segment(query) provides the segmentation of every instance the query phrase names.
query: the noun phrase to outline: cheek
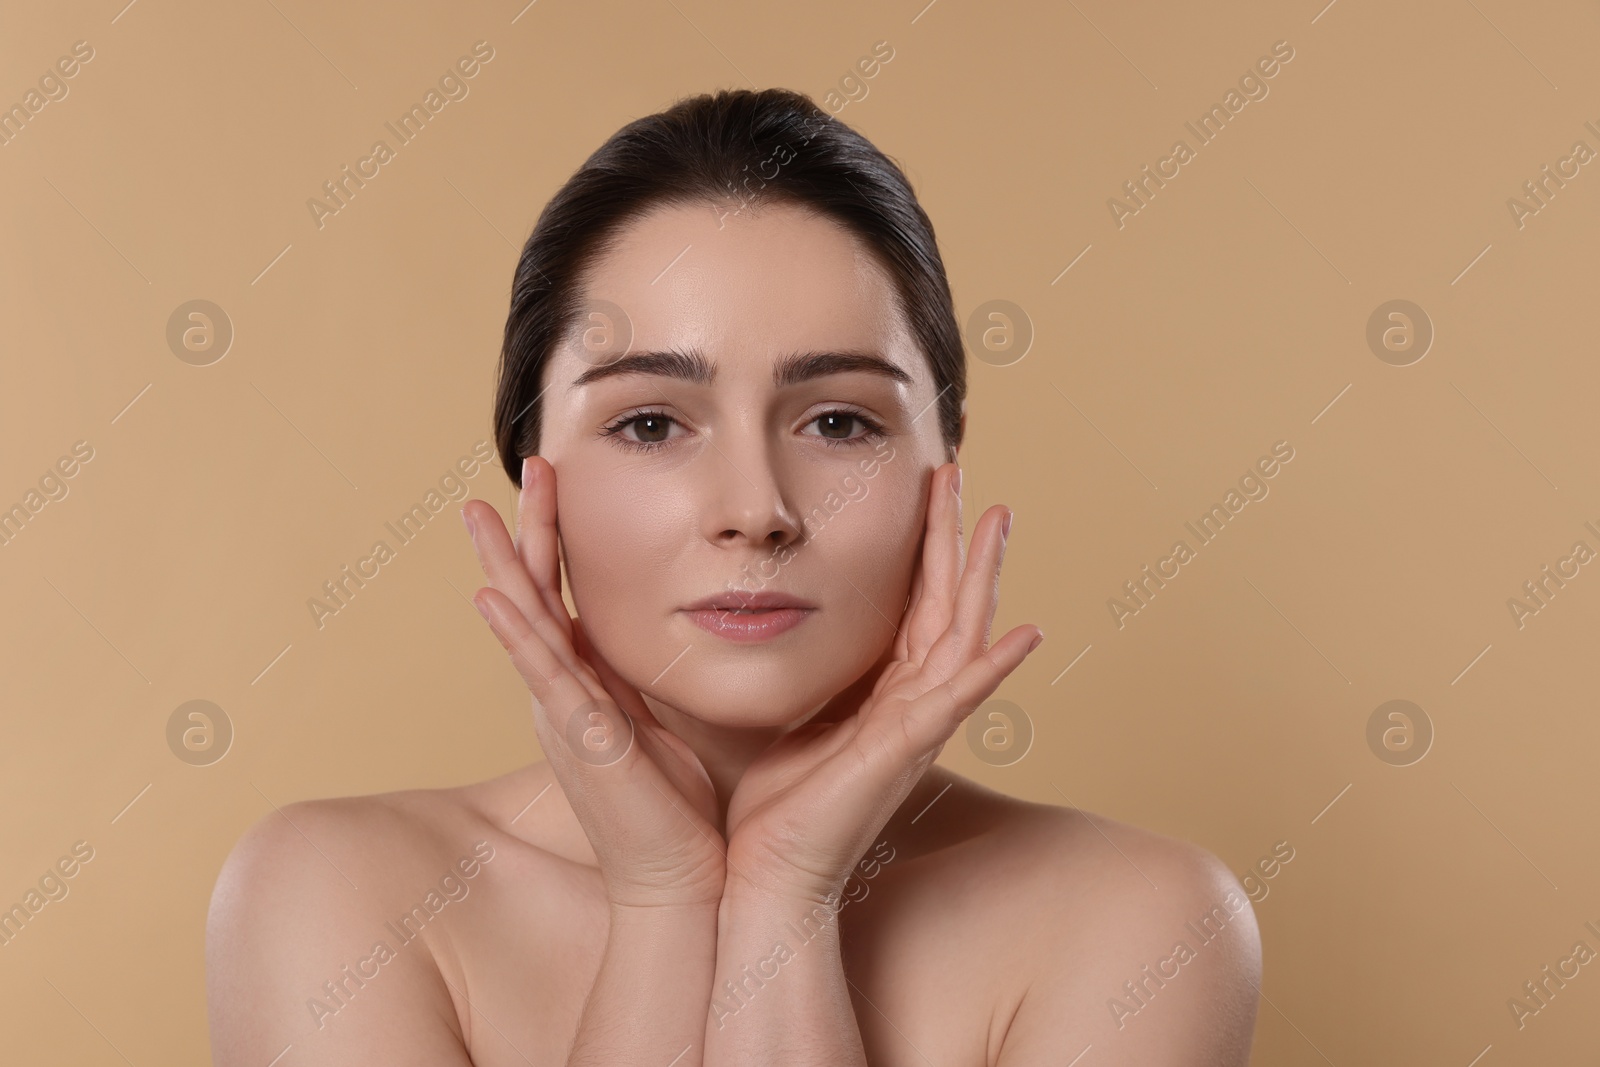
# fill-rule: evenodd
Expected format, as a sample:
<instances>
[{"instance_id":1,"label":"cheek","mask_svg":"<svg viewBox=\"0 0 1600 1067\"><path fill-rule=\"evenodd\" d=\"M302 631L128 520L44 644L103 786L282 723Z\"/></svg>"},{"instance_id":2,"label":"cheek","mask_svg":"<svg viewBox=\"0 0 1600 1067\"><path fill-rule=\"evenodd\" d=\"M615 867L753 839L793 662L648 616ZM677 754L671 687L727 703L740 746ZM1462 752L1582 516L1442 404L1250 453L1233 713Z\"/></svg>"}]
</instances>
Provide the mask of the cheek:
<instances>
[{"instance_id":1,"label":"cheek","mask_svg":"<svg viewBox=\"0 0 1600 1067\"><path fill-rule=\"evenodd\" d=\"M682 537L672 533L683 529L689 504L682 494L666 493L658 481L635 480L609 473L603 477L585 477L583 470L558 471L558 525L572 597L580 615L615 628L633 618L645 623L655 622L655 606L650 597L661 591Z\"/></svg>"},{"instance_id":2,"label":"cheek","mask_svg":"<svg viewBox=\"0 0 1600 1067\"><path fill-rule=\"evenodd\" d=\"M827 571L847 575L851 583L838 582L833 596L846 602L860 598L850 584L869 596L879 611L899 625L901 609L919 558L925 511L924 488L908 477L894 477L889 469L867 483L867 492L858 500L852 500L829 522L831 527L811 548L828 559ZM865 614L879 624L885 621L876 611Z\"/></svg>"}]
</instances>

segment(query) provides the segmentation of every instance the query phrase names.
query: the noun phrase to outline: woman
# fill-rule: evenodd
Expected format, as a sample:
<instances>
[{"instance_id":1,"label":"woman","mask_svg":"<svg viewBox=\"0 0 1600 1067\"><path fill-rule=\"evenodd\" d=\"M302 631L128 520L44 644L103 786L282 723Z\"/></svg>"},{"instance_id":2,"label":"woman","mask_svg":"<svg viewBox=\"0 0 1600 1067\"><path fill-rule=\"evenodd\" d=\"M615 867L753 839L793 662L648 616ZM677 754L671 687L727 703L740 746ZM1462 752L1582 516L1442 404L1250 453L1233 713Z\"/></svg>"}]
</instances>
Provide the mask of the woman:
<instances>
[{"instance_id":1,"label":"woman","mask_svg":"<svg viewBox=\"0 0 1600 1067\"><path fill-rule=\"evenodd\" d=\"M933 764L943 745L1043 637L1031 624L988 641L1011 510L985 510L963 550L958 451L965 429L964 356L932 228L899 168L800 94L769 89L704 95L627 125L598 150L547 205L518 262L495 409L498 453L520 490L516 538L483 500L461 509L488 583L473 599L530 690L544 761L476 785L293 804L249 830L220 873L208 927L208 982L215 1063L533 1064L884 1065L1245 1064L1261 966L1254 917L1236 879L1204 849L1082 812L1004 797ZM563 564L577 618L561 599Z\"/></svg>"}]
</instances>

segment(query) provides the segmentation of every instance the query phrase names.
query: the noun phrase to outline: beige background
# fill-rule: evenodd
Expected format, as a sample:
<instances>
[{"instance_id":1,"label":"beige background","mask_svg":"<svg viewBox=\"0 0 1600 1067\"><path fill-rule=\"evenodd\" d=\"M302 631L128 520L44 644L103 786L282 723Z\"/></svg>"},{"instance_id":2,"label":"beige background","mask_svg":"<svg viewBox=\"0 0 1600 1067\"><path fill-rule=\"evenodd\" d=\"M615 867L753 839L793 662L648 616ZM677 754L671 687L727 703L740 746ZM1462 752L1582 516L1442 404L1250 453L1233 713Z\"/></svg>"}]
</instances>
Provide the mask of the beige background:
<instances>
[{"instance_id":1,"label":"beige background","mask_svg":"<svg viewBox=\"0 0 1600 1067\"><path fill-rule=\"evenodd\" d=\"M724 86L791 86L823 102L880 39L895 53L838 113L904 165L935 223L963 320L991 298L1017 303L1036 331L1031 351L1009 367L972 359L967 514L1001 501L1017 511L997 632L1033 620L1049 641L1000 691L1034 723L1033 748L1011 767L990 767L957 736L943 761L1014 795L1076 805L1205 844L1242 875L1281 840L1296 850L1258 903L1265 967L1255 1064L1576 1064L1600 1033L1600 962L1586 967L1519 1030L1506 1002L1600 923L1594 763L1600 564L1589 564L1519 630L1506 601L1600 526L1593 313L1600 164L1589 164L1519 229L1506 202L1600 125L1594 4L1433 3L1001 4L474 3L444 6L110 2L9 5L0 39L0 104L16 103L80 39L95 55L0 153L1 507L19 503L79 440L94 454L0 554L0 663L5 715L0 761L0 903L9 906L80 839L95 856L0 954L7 1053L19 1062L205 1063L202 921L218 865L247 824L294 799L476 781L538 758L522 685L467 600L480 574L452 505L319 631L306 603L489 433L494 368L516 253L548 195L616 127L684 95ZM306 204L480 39L495 50L469 87L319 230ZM1106 605L1280 439L1296 458L1123 629ZM1280 39L1295 50L1268 88L1119 230L1106 202L1177 139ZM1392 367L1367 347L1368 316L1393 298L1419 303L1437 332L1421 362ZM237 732L223 760L192 767L167 748L167 719L189 699L215 701ZM194 367L168 348L168 317L194 298L218 303L237 334L222 360ZM1436 734L1422 761L1391 766L1368 747L1367 719L1391 698L1419 704ZM513 496L493 466L469 484L503 511Z\"/></svg>"}]
</instances>

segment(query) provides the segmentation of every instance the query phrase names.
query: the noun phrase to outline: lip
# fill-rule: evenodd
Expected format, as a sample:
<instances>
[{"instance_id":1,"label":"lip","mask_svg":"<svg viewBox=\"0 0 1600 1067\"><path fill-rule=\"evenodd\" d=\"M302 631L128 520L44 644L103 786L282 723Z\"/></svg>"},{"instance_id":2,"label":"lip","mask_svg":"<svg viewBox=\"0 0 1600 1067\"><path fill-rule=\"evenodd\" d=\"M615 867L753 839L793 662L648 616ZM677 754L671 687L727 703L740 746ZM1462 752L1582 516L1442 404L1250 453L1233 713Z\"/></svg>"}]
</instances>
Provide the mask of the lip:
<instances>
[{"instance_id":1,"label":"lip","mask_svg":"<svg viewBox=\"0 0 1600 1067\"><path fill-rule=\"evenodd\" d=\"M813 610L817 605L784 593L763 591L750 593L731 591L722 591L686 605L683 610L690 612L713 610L723 610L748 609L754 611L773 611L783 609L794 609Z\"/></svg>"},{"instance_id":2,"label":"lip","mask_svg":"<svg viewBox=\"0 0 1600 1067\"><path fill-rule=\"evenodd\" d=\"M685 609L684 613L698 626L715 635L737 643L759 643L772 639L796 627L814 612L814 608L788 606L749 611L739 611L715 608Z\"/></svg>"}]
</instances>

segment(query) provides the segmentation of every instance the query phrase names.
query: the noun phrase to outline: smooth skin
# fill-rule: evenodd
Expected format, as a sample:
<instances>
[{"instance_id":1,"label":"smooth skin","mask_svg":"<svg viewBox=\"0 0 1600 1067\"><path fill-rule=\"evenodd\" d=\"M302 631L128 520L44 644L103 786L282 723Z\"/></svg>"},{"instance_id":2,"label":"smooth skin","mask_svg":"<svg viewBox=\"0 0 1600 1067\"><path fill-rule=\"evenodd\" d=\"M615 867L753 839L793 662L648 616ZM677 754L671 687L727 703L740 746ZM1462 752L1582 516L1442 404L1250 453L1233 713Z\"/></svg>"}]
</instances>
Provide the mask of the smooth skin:
<instances>
[{"instance_id":1,"label":"smooth skin","mask_svg":"<svg viewBox=\"0 0 1600 1067\"><path fill-rule=\"evenodd\" d=\"M944 744L1027 656L1040 629L1023 624L990 642L1011 510L997 504L980 515L966 551L956 462L943 462L934 419L918 419L938 393L893 306L888 281L844 230L788 208L728 221L680 206L645 218L590 279L592 290L634 314L634 350L706 348L720 375L714 384L643 375L548 390L542 455L525 458L515 539L492 505L473 499L462 510L488 584L473 598L530 692L542 761L474 786L293 803L252 826L223 867L207 927L208 982L214 1061L219 1067L343 1063L412 1065L749 1064L1005 1067L1111 1064L1235 1065L1247 1062L1260 978L1260 938L1243 889L1219 859L1199 847L1081 811L999 795L934 763ZM677 609L778 543L800 549L772 586L817 601L816 616L763 645L731 645L692 626ZM843 404L886 427L897 457L825 535L808 542L794 502L815 499L867 450L829 445L805 430ZM880 351L907 371L900 383L854 370L777 388L769 373L785 352ZM627 451L592 431L640 407L663 410L683 432L654 453ZM550 382L571 382L591 361L569 346L550 365ZM395 921L409 912L421 935L402 941ZM687 244L700 254L662 275ZM563 569L578 617L562 600Z\"/></svg>"}]
</instances>

